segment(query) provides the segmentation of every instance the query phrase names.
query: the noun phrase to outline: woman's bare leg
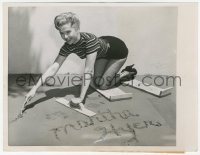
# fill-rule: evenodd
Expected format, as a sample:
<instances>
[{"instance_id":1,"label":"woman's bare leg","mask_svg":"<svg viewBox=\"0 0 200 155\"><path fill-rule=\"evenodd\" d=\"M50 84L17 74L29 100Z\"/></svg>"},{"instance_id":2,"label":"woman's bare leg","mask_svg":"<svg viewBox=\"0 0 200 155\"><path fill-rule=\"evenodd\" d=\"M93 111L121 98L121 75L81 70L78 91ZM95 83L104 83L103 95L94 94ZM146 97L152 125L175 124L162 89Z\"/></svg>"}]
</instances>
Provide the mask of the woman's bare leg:
<instances>
[{"instance_id":1,"label":"woman's bare leg","mask_svg":"<svg viewBox=\"0 0 200 155\"><path fill-rule=\"evenodd\" d=\"M93 78L91 81L90 85L93 87L99 87L101 85L102 81L102 77L103 75L108 62L110 61L108 59L100 58L102 59L97 59L95 63L94 69L94 73Z\"/></svg>"},{"instance_id":2,"label":"woman's bare leg","mask_svg":"<svg viewBox=\"0 0 200 155\"><path fill-rule=\"evenodd\" d=\"M122 76L121 76L117 74L126 61L127 58L123 58L125 59L110 59L106 66L102 77L103 81L103 85L101 82L101 86L100 84L99 88L104 90L107 89L111 88L119 83L119 82L122 77ZM126 75L122 75L124 76Z\"/></svg>"}]
</instances>

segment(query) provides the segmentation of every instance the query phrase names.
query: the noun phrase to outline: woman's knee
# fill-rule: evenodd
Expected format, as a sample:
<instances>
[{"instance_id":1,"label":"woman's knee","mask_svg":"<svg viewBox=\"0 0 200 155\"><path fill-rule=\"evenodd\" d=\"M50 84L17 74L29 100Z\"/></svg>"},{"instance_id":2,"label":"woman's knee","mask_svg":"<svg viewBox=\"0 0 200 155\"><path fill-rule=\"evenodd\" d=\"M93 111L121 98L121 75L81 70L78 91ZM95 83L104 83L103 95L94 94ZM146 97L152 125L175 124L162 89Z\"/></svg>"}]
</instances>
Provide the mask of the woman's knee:
<instances>
[{"instance_id":1,"label":"woman's knee","mask_svg":"<svg viewBox=\"0 0 200 155\"><path fill-rule=\"evenodd\" d=\"M94 84L99 87L99 86L103 84L104 82L101 76L95 76L95 78L94 76L92 80L93 84Z\"/></svg>"},{"instance_id":2,"label":"woman's knee","mask_svg":"<svg viewBox=\"0 0 200 155\"><path fill-rule=\"evenodd\" d=\"M110 88L110 86L108 85L100 85L98 88L101 90L106 90Z\"/></svg>"},{"instance_id":3,"label":"woman's knee","mask_svg":"<svg viewBox=\"0 0 200 155\"><path fill-rule=\"evenodd\" d=\"M110 83L106 82L105 83L105 79L104 81L102 77L100 80L97 80L93 79L91 83L93 84L91 85L93 85L97 88L101 90L105 90L110 88Z\"/></svg>"},{"instance_id":4,"label":"woman's knee","mask_svg":"<svg viewBox=\"0 0 200 155\"><path fill-rule=\"evenodd\" d=\"M104 78L104 82L99 85L99 89L104 90L105 90L110 88L112 84L112 80L107 80L109 79L105 80Z\"/></svg>"}]
</instances>

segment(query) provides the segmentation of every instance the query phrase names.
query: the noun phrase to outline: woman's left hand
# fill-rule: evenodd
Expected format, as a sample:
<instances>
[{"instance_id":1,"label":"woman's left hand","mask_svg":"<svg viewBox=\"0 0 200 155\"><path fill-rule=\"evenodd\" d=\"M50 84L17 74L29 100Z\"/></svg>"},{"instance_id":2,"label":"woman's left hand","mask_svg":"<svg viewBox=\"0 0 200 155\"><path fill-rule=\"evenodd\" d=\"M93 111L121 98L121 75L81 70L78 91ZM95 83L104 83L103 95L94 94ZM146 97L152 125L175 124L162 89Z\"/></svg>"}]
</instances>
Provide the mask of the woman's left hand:
<instances>
[{"instance_id":1,"label":"woman's left hand","mask_svg":"<svg viewBox=\"0 0 200 155\"><path fill-rule=\"evenodd\" d=\"M83 99L79 97L77 98L72 98L71 100L73 105L78 106L81 102L82 104Z\"/></svg>"}]
</instances>

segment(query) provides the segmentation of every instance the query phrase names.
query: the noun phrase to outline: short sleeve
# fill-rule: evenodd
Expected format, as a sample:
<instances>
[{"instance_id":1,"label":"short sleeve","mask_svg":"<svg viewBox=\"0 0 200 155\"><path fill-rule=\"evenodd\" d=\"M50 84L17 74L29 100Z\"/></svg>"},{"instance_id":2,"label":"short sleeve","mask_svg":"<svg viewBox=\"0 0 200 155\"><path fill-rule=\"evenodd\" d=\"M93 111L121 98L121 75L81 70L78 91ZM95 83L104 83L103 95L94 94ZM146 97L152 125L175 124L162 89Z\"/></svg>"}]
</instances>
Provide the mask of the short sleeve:
<instances>
[{"instance_id":1,"label":"short sleeve","mask_svg":"<svg viewBox=\"0 0 200 155\"><path fill-rule=\"evenodd\" d=\"M86 55L96 52L101 48L100 45L98 38L94 35L93 34L89 34L90 38L87 42L86 45Z\"/></svg>"},{"instance_id":2,"label":"short sleeve","mask_svg":"<svg viewBox=\"0 0 200 155\"><path fill-rule=\"evenodd\" d=\"M64 44L61 48L59 52L59 55L66 57L70 54L72 53L67 49L66 44Z\"/></svg>"}]
</instances>

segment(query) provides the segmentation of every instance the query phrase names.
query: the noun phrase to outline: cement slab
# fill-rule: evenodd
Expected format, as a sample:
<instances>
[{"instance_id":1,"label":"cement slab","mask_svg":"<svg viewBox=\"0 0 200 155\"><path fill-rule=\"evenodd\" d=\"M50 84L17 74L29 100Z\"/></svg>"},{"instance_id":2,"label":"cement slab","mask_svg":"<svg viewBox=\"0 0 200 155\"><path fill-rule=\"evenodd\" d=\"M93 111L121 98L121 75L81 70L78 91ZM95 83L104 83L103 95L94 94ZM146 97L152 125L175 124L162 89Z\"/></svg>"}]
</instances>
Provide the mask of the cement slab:
<instances>
[{"instance_id":1,"label":"cement slab","mask_svg":"<svg viewBox=\"0 0 200 155\"><path fill-rule=\"evenodd\" d=\"M84 106L98 114L90 118L68 108L56 102L54 97L62 97L69 99L74 96L78 96L80 91L80 86L66 86L66 85L50 87L46 86L40 88L37 94L27 106L22 118L17 117L20 112L24 100L24 96L32 86L26 86L28 85L22 86L16 85L16 79L18 75L10 75L9 78L8 115L8 120L9 126L8 131L9 135L8 140L10 146L176 146L176 91L174 88L171 95L161 98L152 95L127 86L120 86L120 89L133 95L132 99L111 102L96 92L91 89L87 92L87 97L84 102Z\"/></svg>"}]
</instances>

